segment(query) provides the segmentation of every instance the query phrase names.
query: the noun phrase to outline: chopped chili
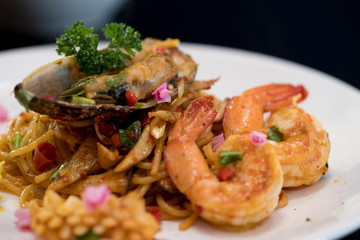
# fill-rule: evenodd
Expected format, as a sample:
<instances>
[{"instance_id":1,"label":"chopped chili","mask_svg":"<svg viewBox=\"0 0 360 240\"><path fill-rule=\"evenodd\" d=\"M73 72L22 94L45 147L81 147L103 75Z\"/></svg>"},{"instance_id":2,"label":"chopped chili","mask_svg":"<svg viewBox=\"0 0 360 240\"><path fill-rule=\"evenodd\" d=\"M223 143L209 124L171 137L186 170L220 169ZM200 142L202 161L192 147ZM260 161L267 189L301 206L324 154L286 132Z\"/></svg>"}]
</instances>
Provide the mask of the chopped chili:
<instances>
[{"instance_id":1,"label":"chopped chili","mask_svg":"<svg viewBox=\"0 0 360 240\"><path fill-rule=\"evenodd\" d=\"M234 176L236 173L235 171L228 168L220 168L219 173L218 171L217 178L221 181L226 181L230 180L230 178Z\"/></svg>"},{"instance_id":2,"label":"chopped chili","mask_svg":"<svg viewBox=\"0 0 360 240\"><path fill-rule=\"evenodd\" d=\"M138 99L134 93L129 90L127 91L126 91L125 95L126 101L129 106L131 106L135 105L135 104L138 100Z\"/></svg>"},{"instance_id":3,"label":"chopped chili","mask_svg":"<svg viewBox=\"0 0 360 240\"><path fill-rule=\"evenodd\" d=\"M60 154L59 153L56 147L49 143L45 142L40 142L37 146L35 150L34 157L33 157L35 168L37 171L42 172L57 160Z\"/></svg>"}]
</instances>

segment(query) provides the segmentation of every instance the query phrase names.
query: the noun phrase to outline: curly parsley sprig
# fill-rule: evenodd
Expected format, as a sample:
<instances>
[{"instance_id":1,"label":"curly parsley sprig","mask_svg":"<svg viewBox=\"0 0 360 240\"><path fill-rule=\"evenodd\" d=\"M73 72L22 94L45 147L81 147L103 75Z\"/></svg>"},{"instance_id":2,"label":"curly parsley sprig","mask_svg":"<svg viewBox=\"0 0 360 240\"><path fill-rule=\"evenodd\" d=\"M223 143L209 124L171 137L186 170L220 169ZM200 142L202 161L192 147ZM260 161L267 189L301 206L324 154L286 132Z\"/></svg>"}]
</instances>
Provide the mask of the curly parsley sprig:
<instances>
[{"instance_id":1,"label":"curly parsley sprig","mask_svg":"<svg viewBox=\"0 0 360 240\"><path fill-rule=\"evenodd\" d=\"M107 24L102 30L106 39L111 40L107 48L100 51L97 50L99 41L97 34L93 33L94 28L85 28L83 21L78 21L66 30L64 34L60 35L56 40L57 48L56 50L59 55L63 54L67 56L75 54L78 63L81 67L81 71L90 75L99 74L115 69L122 69L126 67L126 62L132 58L130 57L136 54L133 50L140 51L142 47L141 42L141 34L129 26L127 26L123 23L113 23Z\"/></svg>"}]
</instances>

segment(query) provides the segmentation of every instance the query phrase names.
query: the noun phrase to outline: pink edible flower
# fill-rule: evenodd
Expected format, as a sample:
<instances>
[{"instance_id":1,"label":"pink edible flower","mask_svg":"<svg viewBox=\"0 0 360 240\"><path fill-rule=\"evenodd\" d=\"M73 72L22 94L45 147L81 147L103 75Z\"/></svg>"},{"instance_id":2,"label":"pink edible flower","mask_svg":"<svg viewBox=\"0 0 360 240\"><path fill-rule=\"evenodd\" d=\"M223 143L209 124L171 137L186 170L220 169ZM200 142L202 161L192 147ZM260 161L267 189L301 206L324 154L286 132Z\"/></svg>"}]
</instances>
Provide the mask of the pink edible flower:
<instances>
[{"instance_id":1,"label":"pink edible flower","mask_svg":"<svg viewBox=\"0 0 360 240\"><path fill-rule=\"evenodd\" d=\"M257 131L253 131L249 134L250 136L250 138L252 142L255 146L259 146L264 144L266 143L266 139L267 135L263 133Z\"/></svg>"},{"instance_id":2,"label":"pink edible flower","mask_svg":"<svg viewBox=\"0 0 360 240\"><path fill-rule=\"evenodd\" d=\"M6 108L0 104L0 122L4 122L7 121L8 117L8 112Z\"/></svg>"},{"instance_id":3,"label":"pink edible flower","mask_svg":"<svg viewBox=\"0 0 360 240\"><path fill-rule=\"evenodd\" d=\"M109 200L111 193L108 187L104 184L97 186L88 186L82 194L82 197L83 203L86 209L90 212L92 212L97 206L105 203Z\"/></svg>"},{"instance_id":4,"label":"pink edible flower","mask_svg":"<svg viewBox=\"0 0 360 240\"><path fill-rule=\"evenodd\" d=\"M160 87L155 90L155 91L151 94L156 96L156 102L158 103L167 102L171 102L171 99L170 94L173 92L167 89L167 83L163 83Z\"/></svg>"},{"instance_id":5,"label":"pink edible flower","mask_svg":"<svg viewBox=\"0 0 360 240\"><path fill-rule=\"evenodd\" d=\"M212 147L212 151L215 152L221 144L225 141L223 133L220 134L212 139L212 144L211 142Z\"/></svg>"},{"instance_id":6,"label":"pink edible flower","mask_svg":"<svg viewBox=\"0 0 360 240\"><path fill-rule=\"evenodd\" d=\"M16 216L17 220L15 223L17 228L22 231L31 231L31 221L30 210L25 208L19 208L21 209L17 209L15 213L15 218Z\"/></svg>"}]
</instances>

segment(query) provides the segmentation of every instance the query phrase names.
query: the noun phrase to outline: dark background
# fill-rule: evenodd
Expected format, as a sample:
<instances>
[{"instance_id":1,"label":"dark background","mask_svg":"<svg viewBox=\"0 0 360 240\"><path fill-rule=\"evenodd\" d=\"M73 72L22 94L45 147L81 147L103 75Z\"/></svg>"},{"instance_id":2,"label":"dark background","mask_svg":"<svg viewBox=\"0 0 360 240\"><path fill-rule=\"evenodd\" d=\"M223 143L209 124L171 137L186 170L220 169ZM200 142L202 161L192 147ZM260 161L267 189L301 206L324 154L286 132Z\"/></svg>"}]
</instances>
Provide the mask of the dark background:
<instances>
[{"instance_id":1,"label":"dark background","mask_svg":"<svg viewBox=\"0 0 360 240\"><path fill-rule=\"evenodd\" d=\"M163 39L168 37L177 38L184 42L194 42L221 45L254 51L275 56L296 62L319 70L334 76L360 89L360 10L359 1L333 0L294 1L250 0L226 1L201 1L191 0L175 1L155 0L151 1L131 0L126 7L114 17L114 21L121 21L130 25L139 31L143 37L153 37ZM8 29L0 29L1 43L0 50L47 43L54 43L54 37L43 38L15 33ZM344 239L360 239L360 231L358 231Z\"/></svg>"},{"instance_id":2,"label":"dark background","mask_svg":"<svg viewBox=\"0 0 360 240\"><path fill-rule=\"evenodd\" d=\"M179 1L151 0L153 1L130 0L126 7L115 16L113 20L125 22L137 29L145 37L149 36L163 39L168 37L179 38L184 42L195 42L221 45L259 52L279 57L303 64L327 73L347 82L360 89L360 12L359 1L336 0L290 1L274 1L270 0L206 1L187 0ZM44 43L54 43L54 37L40 39L35 36L24 35L11 33L11 29L0 30L1 41L0 50Z\"/></svg>"}]
</instances>

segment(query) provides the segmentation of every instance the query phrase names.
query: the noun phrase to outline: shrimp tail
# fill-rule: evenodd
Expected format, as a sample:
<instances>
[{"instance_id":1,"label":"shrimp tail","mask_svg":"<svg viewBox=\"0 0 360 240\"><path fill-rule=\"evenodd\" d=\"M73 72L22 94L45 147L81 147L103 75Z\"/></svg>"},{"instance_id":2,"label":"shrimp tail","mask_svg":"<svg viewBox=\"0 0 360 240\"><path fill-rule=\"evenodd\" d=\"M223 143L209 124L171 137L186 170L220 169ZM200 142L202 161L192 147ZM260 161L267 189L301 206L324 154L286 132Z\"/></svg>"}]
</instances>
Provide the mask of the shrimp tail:
<instances>
[{"instance_id":1,"label":"shrimp tail","mask_svg":"<svg viewBox=\"0 0 360 240\"><path fill-rule=\"evenodd\" d=\"M174 140L173 136L181 136L181 139L177 139L183 141L192 140L196 140L208 127L213 121L217 114L216 110L213 106L213 96L208 96L206 97L200 98L192 102L186 110L178 121L180 122L175 126L173 130L173 134L169 136L168 143Z\"/></svg>"},{"instance_id":2,"label":"shrimp tail","mask_svg":"<svg viewBox=\"0 0 360 240\"><path fill-rule=\"evenodd\" d=\"M302 85L296 86L288 84L268 84L245 91L241 96L233 97L228 103L224 115L224 132L226 137L227 137L233 134L239 134L244 131L248 130L259 129L263 127L263 112L276 110L283 107L287 107L293 105L293 97L300 95L296 100L298 102L302 101L307 97L308 93Z\"/></svg>"},{"instance_id":3,"label":"shrimp tail","mask_svg":"<svg viewBox=\"0 0 360 240\"><path fill-rule=\"evenodd\" d=\"M263 105L264 111L273 111L280 108L285 107L291 106L293 102L293 97L297 95L302 94L297 101L298 102L305 100L308 94L306 90L302 85L294 86L290 84L270 84L262 86L249 90L244 94L260 93L260 98L264 100Z\"/></svg>"},{"instance_id":4,"label":"shrimp tail","mask_svg":"<svg viewBox=\"0 0 360 240\"><path fill-rule=\"evenodd\" d=\"M194 100L185 111L175 125L170 134L168 140L167 145L164 151L164 158L167 170L172 180L181 192L186 193L191 185L201 177L204 171L211 174L206 161L200 161L203 159L202 154L195 142L198 138L209 126L217 115L217 111L213 106L213 96L205 97ZM188 171L189 169L183 166L192 166L192 171ZM181 172L179 175L179 169Z\"/></svg>"}]
</instances>

